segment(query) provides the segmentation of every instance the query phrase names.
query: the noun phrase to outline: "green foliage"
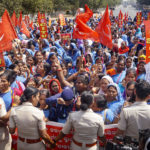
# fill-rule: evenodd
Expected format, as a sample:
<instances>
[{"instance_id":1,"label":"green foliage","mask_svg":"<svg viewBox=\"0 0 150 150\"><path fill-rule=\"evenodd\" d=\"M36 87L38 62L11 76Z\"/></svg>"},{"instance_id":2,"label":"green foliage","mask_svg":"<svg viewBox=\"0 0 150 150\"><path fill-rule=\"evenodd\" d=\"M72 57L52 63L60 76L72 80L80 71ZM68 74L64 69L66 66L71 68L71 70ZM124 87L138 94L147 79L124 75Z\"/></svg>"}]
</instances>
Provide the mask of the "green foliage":
<instances>
[{"instance_id":1,"label":"green foliage","mask_svg":"<svg viewBox=\"0 0 150 150\"><path fill-rule=\"evenodd\" d=\"M120 0L0 0L0 16L2 15L5 9L7 9L9 12L11 16L14 10L15 11L18 17L20 10L24 13L22 14L33 14L39 12L37 11L50 13L63 10L64 11L71 11L73 15L75 14L76 10L80 7L84 8L85 4L87 4L91 9L96 10L102 7L106 7L107 3L110 6L118 4L122 1ZM143 0L138 0L141 1L145 1ZM147 0L145 0L146 3Z\"/></svg>"},{"instance_id":2,"label":"green foliage","mask_svg":"<svg viewBox=\"0 0 150 150\"><path fill-rule=\"evenodd\" d=\"M15 9L15 11L18 15L21 9L22 11L22 0L0 0L0 17L2 15L6 8L9 12L11 16L12 14Z\"/></svg>"}]
</instances>

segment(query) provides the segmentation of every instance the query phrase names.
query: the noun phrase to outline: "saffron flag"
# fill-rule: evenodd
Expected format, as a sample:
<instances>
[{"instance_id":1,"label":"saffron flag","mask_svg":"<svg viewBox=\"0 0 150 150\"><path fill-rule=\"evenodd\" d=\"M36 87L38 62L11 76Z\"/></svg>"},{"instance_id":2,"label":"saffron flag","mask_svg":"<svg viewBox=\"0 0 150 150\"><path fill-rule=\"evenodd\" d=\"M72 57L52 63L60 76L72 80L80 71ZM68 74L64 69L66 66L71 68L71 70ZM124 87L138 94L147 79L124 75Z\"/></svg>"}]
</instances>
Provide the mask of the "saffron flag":
<instances>
[{"instance_id":1,"label":"saffron flag","mask_svg":"<svg viewBox=\"0 0 150 150\"><path fill-rule=\"evenodd\" d=\"M87 39L91 39L93 41L98 41L99 39L97 32L93 30L83 22L79 19L77 17L76 22L77 24L73 31L73 39L85 39L83 40Z\"/></svg>"},{"instance_id":2,"label":"saffron flag","mask_svg":"<svg viewBox=\"0 0 150 150\"><path fill-rule=\"evenodd\" d=\"M20 12L20 14L18 22L18 27L20 27L22 22L22 12Z\"/></svg>"},{"instance_id":3,"label":"saffron flag","mask_svg":"<svg viewBox=\"0 0 150 150\"><path fill-rule=\"evenodd\" d=\"M22 21L20 29L20 33L21 32L27 36L29 38L30 37L30 33L28 29L27 30L27 26L24 21Z\"/></svg>"},{"instance_id":4,"label":"saffron flag","mask_svg":"<svg viewBox=\"0 0 150 150\"><path fill-rule=\"evenodd\" d=\"M128 20L128 13L125 13L124 18L124 19L125 24Z\"/></svg>"},{"instance_id":5,"label":"saffron flag","mask_svg":"<svg viewBox=\"0 0 150 150\"><path fill-rule=\"evenodd\" d=\"M118 18L119 16L118 20L119 18L118 22L118 26L121 27L122 27L123 23L123 14L121 10L120 10L119 14Z\"/></svg>"},{"instance_id":6,"label":"saffron flag","mask_svg":"<svg viewBox=\"0 0 150 150\"><path fill-rule=\"evenodd\" d=\"M17 35L13 25L12 24L11 20L7 11L6 9L2 17L2 23L0 23L0 51L7 51L12 49L12 42L16 37L17 39Z\"/></svg>"},{"instance_id":7,"label":"saffron flag","mask_svg":"<svg viewBox=\"0 0 150 150\"><path fill-rule=\"evenodd\" d=\"M91 11L87 5L85 5L85 13L82 13L76 16L76 20L77 18L81 20L82 22L87 23L89 20L93 15L92 9Z\"/></svg>"},{"instance_id":8,"label":"saffron flag","mask_svg":"<svg viewBox=\"0 0 150 150\"><path fill-rule=\"evenodd\" d=\"M108 4L104 14L101 19L98 25L95 30L98 34L99 35L99 39L100 43L101 43L111 49L112 47L112 42L111 27L111 22L109 18L108 6Z\"/></svg>"},{"instance_id":9,"label":"saffron flag","mask_svg":"<svg viewBox=\"0 0 150 150\"><path fill-rule=\"evenodd\" d=\"M28 15L26 16L25 17L24 21L27 26L29 25L30 21L30 19Z\"/></svg>"},{"instance_id":10,"label":"saffron flag","mask_svg":"<svg viewBox=\"0 0 150 150\"><path fill-rule=\"evenodd\" d=\"M33 30L34 30L33 21L29 24L29 27Z\"/></svg>"},{"instance_id":11,"label":"saffron flag","mask_svg":"<svg viewBox=\"0 0 150 150\"><path fill-rule=\"evenodd\" d=\"M144 21L145 27L146 32L145 30L146 36L146 63L149 63L150 61L150 29L149 31L150 27L150 20L146 21Z\"/></svg>"},{"instance_id":12,"label":"saffron flag","mask_svg":"<svg viewBox=\"0 0 150 150\"><path fill-rule=\"evenodd\" d=\"M111 9L110 14L110 16L113 17L113 11Z\"/></svg>"},{"instance_id":13,"label":"saffron flag","mask_svg":"<svg viewBox=\"0 0 150 150\"><path fill-rule=\"evenodd\" d=\"M17 19L15 11L14 11L12 16L11 19L14 26L16 27L18 22Z\"/></svg>"}]
</instances>

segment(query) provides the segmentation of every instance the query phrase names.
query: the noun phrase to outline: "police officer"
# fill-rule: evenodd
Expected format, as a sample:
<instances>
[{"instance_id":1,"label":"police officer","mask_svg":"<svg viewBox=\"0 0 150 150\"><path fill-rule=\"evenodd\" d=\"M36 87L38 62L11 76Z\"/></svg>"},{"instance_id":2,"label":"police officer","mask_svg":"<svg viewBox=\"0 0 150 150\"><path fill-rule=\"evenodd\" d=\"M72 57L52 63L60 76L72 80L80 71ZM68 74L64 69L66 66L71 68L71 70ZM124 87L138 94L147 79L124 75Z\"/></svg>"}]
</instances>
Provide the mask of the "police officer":
<instances>
[{"instance_id":1,"label":"police officer","mask_svg":"<svg viewBox=\"0 0 150 150\"><path fill-rule=\"evenodd\" d=\"M18 138L17 149L20 150L45 150L45 146L41 138L45 140L44 141L50 144L52 144L54 143L49 136L46 131L46 125L43 111L36 108L37 104L39 100L39 93L38 89L31 87L27 87L24 92L23 96L21 98L22 105L12 108L10 116L9 123L10 132L12 135L15 131L16 127L18 128Z\"/></svg>"},{"instance_id":2,"label":"police officer","mask_svg":"<svg viewBox=\"0 0 150 150\"><path fill-rule=\"evenodd\" d=\"M0 98L0 150L11 150L11 141L12 143L11 135L9 133L8 127L3 124L6 122L7 122L9 117L7 116L9 116L6 111L5 104L2 98Z\"/></svg>"},{"instance_id":3,"label":"police officer","mask_svg":"<svg viewBox=\"0 0 150 150\"><path fill-rule=\"evenodd\" d=\"M118 130L117 135L123 134L127 136L129 136L138 140L139 138L139 129L142 130L146 129L150 129L150 105L147 104L147 101L149 97L150 93L150 84L147 82L143 80L142 81L136 84L135 86L135 90L136 102L135 101L132 105L125 108L124 107L120 115L120 119L118 123Z\"/></svg>"},{"instance_id":4,"label":"police officer","mask_svg":"<svg viewBox=\"0 0 150 150\"><path fill-rule=\"evenodd\" d=\"M73 129L74 129L73 138L71 145L71 150L97 150L99 149L97 145L97 136L102 137L103 141L105 139L104 136L104 123L102 117L97 114L93 112L91 108L93 103L93 95L89 92L86 91L82 93L81 98L81 104L80 108L81 110L77 112L74 112L70 113L66 123L59 135L56 137L55 142L59 141L61 139L67 134L69 134L70 130Z\"/></svg>"}]
</instances>

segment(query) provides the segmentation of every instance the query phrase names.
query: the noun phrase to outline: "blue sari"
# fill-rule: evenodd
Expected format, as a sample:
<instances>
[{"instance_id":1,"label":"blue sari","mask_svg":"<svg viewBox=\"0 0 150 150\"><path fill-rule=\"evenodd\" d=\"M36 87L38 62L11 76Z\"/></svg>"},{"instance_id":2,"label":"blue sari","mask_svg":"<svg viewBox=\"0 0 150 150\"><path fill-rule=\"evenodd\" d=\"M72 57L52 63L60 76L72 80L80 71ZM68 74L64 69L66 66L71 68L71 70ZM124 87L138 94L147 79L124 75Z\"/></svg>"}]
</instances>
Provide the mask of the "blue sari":
<instances>
[{"instance_id":1,"label":"blue sari","mask_svg":"<svg viewBox=\"0 0 150 150\"><path fill-rule=\"evenodd\" d=\"M138 75L136 80L143 79L141 80L146 80L146 73L141 73L143 74Z\"/></svg>"},{"instance_id":2,"label":"blue sari","mask_svg":"<svg viewBox=\"0 0 150 150\"><path fill-rule=\"evenodd\" d=\"M126 71L123 71L120 73L112 76L113 81L118 84L122 82L125 77L126 73Z\"/></svg>"},{"instance_id":3,"label":"blue sari","mask_svg":"<svg viewBox=\"0 0 150 150\"><path fill-rule=\"evenodd\" d=\"M112 86L116 88L117 90L118 96L117 94L116 100L109 102L107 102L107 106L114 114L116 117L121 111L122 107L124 103L124 100L121 93L119 88L117 84L116 83L112 83L108 85L108 87Z\"/></svg>"}]
</instances>

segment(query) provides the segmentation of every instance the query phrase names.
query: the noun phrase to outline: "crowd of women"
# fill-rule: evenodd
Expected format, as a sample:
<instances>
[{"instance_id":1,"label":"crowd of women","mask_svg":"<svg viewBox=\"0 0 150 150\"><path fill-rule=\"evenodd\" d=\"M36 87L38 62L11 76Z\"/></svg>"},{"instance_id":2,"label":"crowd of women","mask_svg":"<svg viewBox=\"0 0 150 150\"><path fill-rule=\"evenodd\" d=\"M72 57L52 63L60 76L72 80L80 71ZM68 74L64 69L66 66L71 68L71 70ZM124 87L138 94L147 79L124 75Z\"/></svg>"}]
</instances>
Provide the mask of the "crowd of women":
<instances>
[{"instance_id":1,"label":"crowd of women","mask_svg":"<svg viewBox=\"0 0 150 150\"><path fill-rule=\"evenodd\" d=\"M40 39L40 32L36 23L34 25L34 30L30 30L31 38L27 38L24 34L18 32L18 39L15 39L13 43L13 49L8 52L4 52L5 67L0 67L0 149L4 149L8 150L11 144L11 138L8 132L8 119L9 123L10 133L14 133L17 126L19 136L18 149L44 149L43 144L40 139L41 137L47 142L53 145L53 142L46 132L45 122L49 120L62 123L65 123L70 112L80 110L80 105L84 104L84 98L83 94L86 90L90 92L89 97L93 94L94 102L91 106L91 102L87 105L97 114L102 116L104 124L110 124L117 123L119 118L120 113L123 107L131 106L135 99L134 90L135 84L141 80L146 80L145 62L146 55L145 29L143 25L137 27L136 22L129 17L128 21L124 22L122 28L118 27L117 17L111 17L111 30L112 34L113 48L109 49L100 43L89 40L73 39L72 38L64 44L61 38L61 33L70 33L72 34L75 23L73 19L66 19L66 26L60 26L59 21L58 20L54 20L48 30L48 39ZM88 23L93 30L100 20L92 17ZM39 145L30 144L25 145L25 140L29 143L34 143L39 142ZM99 131L99 136L103 133Z\"/></svg>"}]
</instances>

